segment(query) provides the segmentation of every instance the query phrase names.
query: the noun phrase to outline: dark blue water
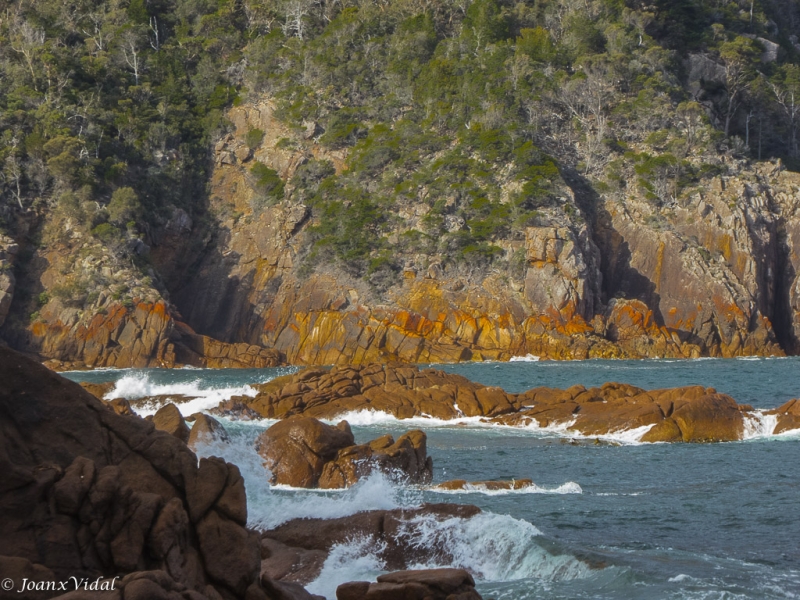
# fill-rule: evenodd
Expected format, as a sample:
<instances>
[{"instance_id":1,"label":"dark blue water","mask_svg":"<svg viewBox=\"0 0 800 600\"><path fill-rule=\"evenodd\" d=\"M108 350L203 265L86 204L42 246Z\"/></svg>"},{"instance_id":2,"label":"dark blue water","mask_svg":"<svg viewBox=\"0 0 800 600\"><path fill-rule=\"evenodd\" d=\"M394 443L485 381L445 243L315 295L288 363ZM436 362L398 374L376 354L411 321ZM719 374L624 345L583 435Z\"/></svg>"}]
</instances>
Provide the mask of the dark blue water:
<instances>
[{"instance_id":1,"label":"dark blue water","mask_svg":"<svg viewBox=\"0 0 800 600\"><path fill-rule=\"evenodd\" d=\"M436 482L458 478L472 480L530 478L538 485L537 492L491 495L480 493L447 494L394 487L385 481L369 481L348 492L322 494L270 488L252 449L253 438L269 424L227 423L238 443L215 452L240 465L246 475L252 523L268 525L293 516L336 516L360 510L428 501L473 503L490 513L473 522L431 526L430 537L443 536L456 551L455 564L473 569L485 598L510 599L632 598L717 599L799 598L800 586L800 435L758 436L745 442L699 445L688 444L616 445L560 437L554 433L486 427L427 427L429 452L434 458ZM607 381L622 381L648 389L693 384L715 387L742 402L768 409L800 394L800 360L776 359L676 361L602 361L448 365L437 367L515 392L538 386L599 385ZM272 378L278 370L234 371L114 371L67 374L75 380L121 380L120 385L150 391L233 388ZM355 544L334 554L311 590L331 595L337 581L377 575L381 569L369 552ZM409 424L388 419L354 427L359 442L388 432L398 434L410 428Z\"/></svg>"}]
</instances>

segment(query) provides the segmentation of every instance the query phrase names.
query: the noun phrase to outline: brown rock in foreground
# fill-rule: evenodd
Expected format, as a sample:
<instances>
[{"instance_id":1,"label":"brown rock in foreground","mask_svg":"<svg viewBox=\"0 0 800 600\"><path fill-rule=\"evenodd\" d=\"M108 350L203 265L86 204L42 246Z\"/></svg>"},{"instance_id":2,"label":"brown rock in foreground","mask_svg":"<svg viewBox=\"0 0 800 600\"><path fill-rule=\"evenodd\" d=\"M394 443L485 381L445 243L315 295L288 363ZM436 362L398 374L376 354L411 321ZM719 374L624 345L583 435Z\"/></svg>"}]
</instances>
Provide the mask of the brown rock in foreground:
<instances>
[{"instance_id":1,"label":"brown rock in foreground","mask_svg":"<svg viewBox=\"0 0 800 600\"><path fill-rule=\"evenodd\" d=\"M274 425L260 435L258 441L258 450L272 473L272 483L288 485L295 487L317 487L327 489L337 489L351 486L361 478L379 470L395 478L417 483L429 482L432 476L432 460L426 453L426 434L421 431L410 431L396 440L391 436L387 435L362 445L355 445L353 435L346 420L334 427L308 417L292 417Z\"/></svg>"},{"instance_id":2,"label":"brown rock in foreground","mask_svg":"<svg viewBox=\"0 0 800 600\"><path fill-rule=\"evenodd\" d=\"M247 513L243 481L237 467L217 458L199 460L181 441L137 417L119 415L76 384L54 374L41 365L0 346L0 508L0 536L4 565L10 562L17 574L51 572L57 581L73 576L93 579L120 575L118 588L124 587L124 598L248 599L268 600L260 582L260 553L258 536L245 528ZM19 598L34 598L25 594L14 594Z\"/></svg>"},{"instance_id":3,"label":"brown rock in foreground","mask_svg":"<svg viewBox=\"0 0 800 600\"><path fill-rule=\"evenodd\" d=\"M475 583L471 575L463 569L442 568L440 569L414 570L400 571L379 576L376 583L362 582L345 583L337 588L337 600L481 600L481 596L475 591Z\"/></svg>"},{"instance_id":4,"label":"brown rock in foreground","mask_svg":"<svg viewBox=\"0 0 800 600\"><path fill-rule=\"evenodd\" d=\"M499 388L483 386L458 375L414 366L373 364L329 369L311 368L266 384L255 398L237 397L220 405L220 412L253 411L266 418L309 417L333 419L350 412L365 411L383 412L399 419L415 417L432 417L449 420L467 417L482 417L484 421L502 425L547 427L564 426L569 431L588 436L602 436L641 428L643 442L671 441L696 442L739 440L743 436L745 419L752 407L738 404L730 397L699 385L648 391L628 384L610 383L591 388L577 385L567 389L535 388L520 394L508 394ZM800 421L798 406L788 404L780 409L779 428L794 428Z\"/></svg>"},{"instance_id":5,"label":"brown rock in foreground","mask_svg":"<svg viewBox=\"0 0 800 600\"><path fill-rule=\"evenodd\" d=\"M272 482L297 487L316 487L325 464L335 458L339 450L354 445L354 437L346 421L341 422L337 427L330 426L311 418L299 417L278 422L260 435L258 441L258 450L272 473Z\"/></svg>"}]
</instances>

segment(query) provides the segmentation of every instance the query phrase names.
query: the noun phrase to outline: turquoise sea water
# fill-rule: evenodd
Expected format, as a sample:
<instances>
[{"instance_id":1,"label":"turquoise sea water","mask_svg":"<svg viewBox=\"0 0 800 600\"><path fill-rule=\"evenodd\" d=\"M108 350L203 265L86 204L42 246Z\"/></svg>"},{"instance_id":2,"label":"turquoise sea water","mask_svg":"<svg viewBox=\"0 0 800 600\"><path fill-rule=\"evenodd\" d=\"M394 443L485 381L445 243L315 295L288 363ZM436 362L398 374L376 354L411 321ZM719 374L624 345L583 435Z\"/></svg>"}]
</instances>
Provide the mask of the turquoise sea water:
<instances>
[{"instance_id":1,"label":"turquoise sea water","mask_svg":"<svg viewBox=\"0 0 800 600\"><path fill-rule=\"evenodd\" d=\"M414 505L424 501L473 503L486 512L472 519L420 524L417 544L449 547L454 558L448 563L472 570L486 599L658 598L722 600L800 597L800 431L776 437L754 428L745 442L705 445L600 443L554 432L423 421L403 422L379 415L361 415L351 420L358 441L421 427L428 433L428 452L434 457L435 481L531 478L538 486L525 493L442 493L394 485L377 475L348 490L324 493L270 487L252 441L270 422L225 422L234 439L232 444L203 449L202 453L221 455L240 466L247 481L250 522L255 527L271 527L290 518L306 516L340 516L367 509ZM536 386L599 385L607 381L622 381L648 389L694 384L713 387L757 408L771 408L800 395L800 359L677 360L486 363L436 366L515 393ZM201 394L199 399L181 408L185 414L208 408L232 394L248 393L248 384L268 380L293 369L253 370L131 370L66 373L72 380L117 381L117 392L132 398L158 394ZM333 600L338 582L375 577L382 567L373 549L356 540L334 550L319 577L308 588Z\"/></svg>"}]
</instances>

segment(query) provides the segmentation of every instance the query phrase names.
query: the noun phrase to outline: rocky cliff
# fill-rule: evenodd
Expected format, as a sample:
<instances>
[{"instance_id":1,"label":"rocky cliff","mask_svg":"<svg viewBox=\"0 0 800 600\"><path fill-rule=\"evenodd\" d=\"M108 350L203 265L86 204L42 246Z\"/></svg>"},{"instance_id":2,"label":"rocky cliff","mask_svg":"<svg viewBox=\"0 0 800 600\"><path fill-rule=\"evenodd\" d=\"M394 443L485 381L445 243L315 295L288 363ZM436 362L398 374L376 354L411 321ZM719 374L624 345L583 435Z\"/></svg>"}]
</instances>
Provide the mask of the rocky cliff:
<instances>
[{"instance_id":1,"label":"rocky cliff","mask_svg":"<svg viewBox=\"0 0 800 600\"><path fill-rule=\"evenodd\" d=\"M441 254L405 254L405 267L383 290L333 264L304 270L315 213L291 191L296 168L308 160L328 159L339 172L348 166L345 152L330 153L310 139L293 133L274 117L272 104L266 101L232 110L231 117L237 130L218 144L211 199L219 218L218 232L200 254L193 277L177 284L172 298L192 327L227 342L242 341L279 350L291 364L361 363L371 361L443 362L508 358L528 354L557 359L611 357L619 358L778 355L797 351L798 305L797 250L800 221L796 215L800 175L784 170L780 163L734 164L726 174L715 177L665 207L658 207L639 194L598 196L576 173L564 173L562 205L541 211L537 224L498 242L506 255L520 257L517 269L466 270ZM253 209L256 192L248 182L248 171L258 161L275 170L287 186L287 198L271 206ZM389 236L422 228L428 204L411 202L397 207L398 219ZM266 132L260 146L251 153L242 140L252 128Z\"/></svg>"},{"instance_id":2,"label":"rocky cliff","mask_svg":"<svg viewBox=\"0 0 800 600\"><path fill-rule=\"evenodd\" d=\"M206 221L199 225L179 208L143 241L130 239L133 254L140 252L147 266L121 261L95 241L75 231L50 244L0 241L0 331L10 345L52 360L53 366L168 366L179 364L219 367L361 363L376 361L439 362L506 359L529 354L552 359L778 355L797 352L800 333L800 214L800 175L784 169L780 162L750 163L738 161L665 205L654 204L632 186L626 193L599 195L577 172L565 171L560 182L560 204L541 209L533 225L494 241L505 258L501 266L473 268L455 262L445 253L408 251L396 258L405 266L380 281L358 276L336 261L310 261L312 238L320 213L305 201L296 176L303 165L326 161L337 174L348 170L348 151L328 149L318 143L313 122L300 131L276 119L273 103L266 99L230 109L234 130L216 144ZM430 203L412 200L399 206L386 239L423 231ZM250 174L255 164L275 170L285 188L283 199L265 202ZM254 148L245 142L249 131L265 134ZM452 227L469 229L454 212Z\"/></svg>"}]
</instances>

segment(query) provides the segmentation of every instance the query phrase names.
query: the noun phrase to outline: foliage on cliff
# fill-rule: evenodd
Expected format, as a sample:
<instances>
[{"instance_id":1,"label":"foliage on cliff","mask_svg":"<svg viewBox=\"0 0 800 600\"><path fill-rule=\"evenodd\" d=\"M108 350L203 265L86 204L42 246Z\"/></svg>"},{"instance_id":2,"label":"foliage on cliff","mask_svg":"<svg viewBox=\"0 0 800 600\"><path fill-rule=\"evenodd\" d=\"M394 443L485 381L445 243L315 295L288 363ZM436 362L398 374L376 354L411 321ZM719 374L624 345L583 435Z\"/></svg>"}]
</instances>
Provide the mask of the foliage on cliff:
<instances>
[{"instance_id":1,"label":"foliage on cliff","mask_svg":"<svg viewBox=\"0 0 800 600\"><path fill-rule=\"evenodd\" d=\"M325 161L308 161L286 183L267 167L254 165L251 178L264 202L301 201L313 207L315 219L307 265L330 260L379 284L402 269L404 256L423 255L473 267L501 264L513 274L515 246L526 226L582 218L560 175L577 172L603 194L641 193L659 207L670 205L705 177L726 171L731 157L782 157L791 165L799 158L797 131L800 109L799 8L790 0L660 0L646 4L636 0L436 1L186 0L2 0L0 8L0 227L11 231L15 215L26 211L55 218L43 245L70 231L81 230L119 255L136 255L137 239L153 243L153 231L178 208L204 221L212 144L227 127L223 110L241 99L267 94L277 100L279 117L301 137L307 132L322 146L348 151L347 169L337 175ZM256 149L264 132L253 131L246 143Z\"/></svg>"}]
</instances>

